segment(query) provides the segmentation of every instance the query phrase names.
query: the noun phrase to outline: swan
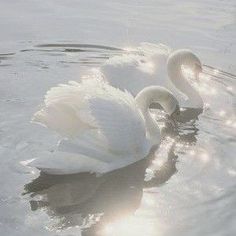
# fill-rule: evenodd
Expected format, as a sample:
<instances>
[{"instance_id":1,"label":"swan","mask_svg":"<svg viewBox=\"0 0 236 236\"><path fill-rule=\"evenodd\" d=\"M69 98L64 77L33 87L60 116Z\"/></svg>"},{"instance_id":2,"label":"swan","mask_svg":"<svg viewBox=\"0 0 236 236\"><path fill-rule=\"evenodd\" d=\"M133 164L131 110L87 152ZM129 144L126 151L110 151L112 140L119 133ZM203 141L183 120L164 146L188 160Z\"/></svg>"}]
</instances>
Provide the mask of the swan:
<instances>
[{"instance_id":1,"label":"swan","mask_svg":"<svg viewBox=\"0 0 236 236\"><path fill-rule=\"evenodd\" d=\"M153 85L159 85L168 88L178 99L182 107L187 107L201 109L203 108L203 101L199 93L190 83L184 74L183 69L183 65L190 69L191 69L194 74L194 78L198 79L199 75L202 71L202 64L198 57L191 51L187 49L180 49L172 52L169 47L161 44L158 45L149 43L141 43L141 45L138 49L143 55L131 53L111 57L99 68L102 78L108 82L109 84L122 90L127 90L134 95L138 94L145 87ZM188 99L183 99L182 93Z\"/></svg>"},{"instance_id":2,"label":"swan","mask_svg":"<svg viewBox=\"0 0 236 236\"><path fill-rule=\"evenodd\" d=\"M50 174L69 174L85 172L105 173L125 166L135 162L147 156L152 147L160 142L160 130L155 120L152 116L149 110L150 103L159 103L169 115L175 114L179 110L178 102L171 92L164 88L159 86L153 86L145 88L134 98L129 92L125 92L111 86L104 81L92 79L87 79L80 82L71 81L66 84L62 84L52 88L46 93L43 107L33 115L32 122L40 124L59 133L63 137L60 142L56 151L52 153L46 153L41 157L30 160L27 164L28 166L35 167L44 172Z\"/></svg>"}]
</instances>

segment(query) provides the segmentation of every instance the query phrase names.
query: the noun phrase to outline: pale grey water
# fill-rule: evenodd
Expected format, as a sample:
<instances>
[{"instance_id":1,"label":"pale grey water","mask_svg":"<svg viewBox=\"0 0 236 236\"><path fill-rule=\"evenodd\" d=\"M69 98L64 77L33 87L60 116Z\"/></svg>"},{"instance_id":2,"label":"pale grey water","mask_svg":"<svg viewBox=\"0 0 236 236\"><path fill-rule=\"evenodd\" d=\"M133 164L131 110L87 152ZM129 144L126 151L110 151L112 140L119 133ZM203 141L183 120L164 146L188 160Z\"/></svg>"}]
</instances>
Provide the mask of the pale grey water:
<instances>
[{"instance_id":1,"label":"pale grey water","mask_svg":"<svg viewBox=\"0 0 236 236\"><path fill-rule=\"evenodd\" d=\"M126 168L98 177L86 174L64 177L39 176L37 171L33 172L21 166L18 162L38 156L46 150L53 150L58 140L56 135L47 130L29 123L31 116L37 109L47 89L59 83L78 79L90 67L100 65L107 57L121 53L121 48L132 47L143 41L157 43L162 42L174 48L192 48L204 63L236 74L236 4L234 0L222 1L152 1L93 1L89 0L79 1L52 0L34 1L0 0L0 179L0 235L136 235L159 235L163 236L182 235L192 236L205 235L231 236L236 234L236 178L235 140L236 131L235 102L236 81L226 76L208 81L204 99L208 106L195 122L180 125L175 133L180 137L172 147L172 142L169 138L156 154L154 161L147 159ZM22 195L26 190L32 193Z\"/></svg>"}]
</instances>

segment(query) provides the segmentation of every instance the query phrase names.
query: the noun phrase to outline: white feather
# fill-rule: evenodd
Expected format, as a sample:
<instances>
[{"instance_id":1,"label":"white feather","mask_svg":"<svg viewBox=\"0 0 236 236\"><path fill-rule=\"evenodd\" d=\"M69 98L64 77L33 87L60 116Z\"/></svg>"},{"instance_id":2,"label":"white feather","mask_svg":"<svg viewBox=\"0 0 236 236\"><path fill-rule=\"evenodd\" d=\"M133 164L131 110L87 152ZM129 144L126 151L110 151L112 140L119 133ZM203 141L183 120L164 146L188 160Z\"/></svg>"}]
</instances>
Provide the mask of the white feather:
<instances>
[{"instance_id":1,"label":"white feather","mask_svg":"<svg viewBox=\"0 0 236 236\"><path fill-rule=\"evenodd\" d=\"M79 83L72 81L65 85L60 85L49 90L45 96L43 109L35 113L32 120L58 132L64 138L59 145L60 158L56 158L56 153L53 159L48 157L33 161L30 165L35 166L48 172L52 169L52 173L69 173L71 168L71 173L75 172L76 167L72 168L73 164L69 165L63 165L63 161L66 162L70 160L66 157L67 155L71 159L75 158L78 166L76 172L85 171L97 172L106 171L116 168L116 166L123 166L143 158L148 153L150 146L146 138L145 122L141 112L138 108L135 99L127 92L123 92L101 81L88 79ZM80 159L85 156L87 161L77 162L76 156ZM56 168L52 168L54 162ZM91 165L88 164L92 158ZM94 163L99 163L99 165L93 164Z\"/></svg>"},{"instance_id":2,"label":"white feather","mask_svg":"<svg viewBox=\"0 0 236 236\"><path fill-rule=\"evenodd\" d=\"M182 66L184 65L188 67L197 75L201 70L201 61L189 50L184 49L173 51L167 46L162 44L141 43L137 49L132 52L110 58L100 67L100 71L103 76L102 77L111 85L124 91L125 89L132 93L135 97L145 87L156 85L162 86L168 88L178 99L183 104L195 108L202 108L203 104L200 94L189 82L189 80L182 71Z\"/></svg>"},{"instance_id":3,"label":"white feather","mask_svg":"<svg viewBox=\"0 0 236 236\"><path fill-rule=\"evenodd\" d=\"M100 71L105 79L113 86L118 88L124 91L125 89L129 91L134 95L141 91L145 87L153 85L159 85L166 86L166 79L167 75L166 68L167 59L171 50L167 46L160 44L159 45L147 43L142 43L137 49L139 53L137 54L124 54L119 56L115 56L110 58L100 67Z\"/></svg>"}]
</instances>

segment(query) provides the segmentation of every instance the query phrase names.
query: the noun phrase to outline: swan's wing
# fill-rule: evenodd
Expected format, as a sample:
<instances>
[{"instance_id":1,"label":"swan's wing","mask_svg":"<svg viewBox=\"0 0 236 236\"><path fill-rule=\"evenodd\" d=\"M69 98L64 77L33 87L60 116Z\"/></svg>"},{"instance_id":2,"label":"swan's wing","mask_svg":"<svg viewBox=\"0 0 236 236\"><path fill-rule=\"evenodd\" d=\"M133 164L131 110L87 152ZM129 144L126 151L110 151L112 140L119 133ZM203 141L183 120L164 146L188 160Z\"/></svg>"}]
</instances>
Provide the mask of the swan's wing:
<instances>
[{"instance_id":1,"label":"swan's wing","mask_svg":"<svg viewBox=\"0 0 236 236\"><path fill-rule=\"evenodd\" d=\"M134 82L137 82L137 78L135 78L137 69L140 63L140 57L138 56L124 54L122 55L114 56L105 61L105 63L99 68L106 81L113 86L117 88L119 88L123 90L128 86L129 88L129 84L133 85Z\"/></svg>"},{"instance_id":2,"label":"swan's wing","mask_svg":"<svg viewBox=\"0 0 236 236\"><path fill-rule=\"evenodd\" d=\"M110 156L110 162L108 162L92 157L78 153L65 152L60 150L52 153L50 152L45 152L38 158L37 158L20 163L30 167L35 167L44 172L50 174L55 175L59 175L72 174L84 172L105 173L113 170L118 169L133 163L138 160L137 158L128 156L121 158L117 158L117 156ZM139 156L139 159L143 158L145 156Z\"/></svg>"},{"instance_id":3,"label":"swan's wing","mask_svg":"<svg viewBox=\"0 0 236 236\"><path fill-rule=\"evenodd\" d=\"M128 153L132 154L137 153L142 153L142 149L144 144L145 138L146 133L144 120L141 113L137 107L135 101L132 96L127 93L124 93L114 89L111 99L104 97L98 97L90 99L90 105L91 113L94 118L97 125L106 139L110 150L118 154L122 154Z\"/></svg>"},{"instance_id":4,"label":"swan's wing","mask_svg":"<svg viewBox=\"0 0 236 236\"><path fill-rule=\"evenodd\" d=\"M139 55L127 54L116 56L110 58L100 67L100 71L106 81L111 85L124 91L126 90L135 95L143 89L144 87L152 85L156 82L152 80L153 72L153 67L151 63L143 56Z\"/></svg>"},{"instance_id":5,"label":"swan's wing","mask_svg":"<svg viewBox=\"0 0 236 236\"><path fill-rule=\"evenodd\" d=\"M56 131L62 135L71 138L78 139L84 136L85 133L92 133L91 131L95 130L97 135L90 135L88 139L93 147L96 143L96 147L102 146L112 152L123 153L134 153L145 146L145 123L141 113L136 105L135 99L129 94L112 87L105 83L98 80L86 80L81 83L71 82L65 85L60 85L51 89L45 96L44 107L33 116L33 121L43 124L43 125Z\"/></svg>"},{"instance_id":6,"label":"swan's wing","mask_svg":"<svg viewBox=\"0 0 236 236\"><path fill-rule=\"evenodd\" d=\"M68 84L61 84L56 87L51 88L46 94L44 99L44 103L41 109L33 115L32 122L40 124L55 131L64 137L74 137L86 130L92 128L90 124L85 120L82 119L80 113L83 108L86 104L84 98L85 94L80 84L73 81Z\"/></svg>"},{"instance_id":7,"label":"swan's wing","mask_svg":"<svg viewBox=\"0 0 236 236\"><path fill-rule=\"evenodd\" d=\"M167 59L171 51L169 47L163 44L141 43L137 50L136 54L130 53L112 57L107 60L100 68L101 73L103 74L105 79L113 86L124 90L126 89L134 95L141 91L144 87L156 84L159 84L157 78L165 79L166 75L166 65Z\"/></svg>"},{"instance_id":8,"label":"swan's wing","mask_svg":"<svg viewBox=\"0 0 236 236\"><path fill-rule=\"evenodd\" d=\"M155 44L146 42L142 42L138 48L139 51L146 56L152 56L160 54L160 55L164 55L168 56L171 52L172 50L169 46L162 44Z\"/></svg>"},{"instance_id":9,"label":"swan's wing","mask_svg":"<svg viewBox=\"0 0 236 236\"><path fill-rule=\"evenodd\" d=\"M154 80L156 85L158 85L166 87L167 85L167 61L169 56L171 52L171 48L166 45L162 44L155 44L144 42L145 43L141 43L139 48L140 54L144 55L147 61L153 63L155 73L153 78L155 78Z\"/></svg>"},{"instance_id":10,"label":"swan's wing","mask_svg":"<svg viewBox=\"0 0 236 236\"><path fill-rule=\"evenodd\" d=\"M46 173L54 175L58 175L73 174L83 172L92 172L101 173L109 171L109 166L107 163L95 158L92 158L87 155L85 155L78 153L65 152L61 151L57 151L52 153L50 152L45 152L38 158L33 159L28 161L26 165L31 167L35 167L40 170ZM25 165L24 163L21 164Z\"/></svg>"}]
</instances>

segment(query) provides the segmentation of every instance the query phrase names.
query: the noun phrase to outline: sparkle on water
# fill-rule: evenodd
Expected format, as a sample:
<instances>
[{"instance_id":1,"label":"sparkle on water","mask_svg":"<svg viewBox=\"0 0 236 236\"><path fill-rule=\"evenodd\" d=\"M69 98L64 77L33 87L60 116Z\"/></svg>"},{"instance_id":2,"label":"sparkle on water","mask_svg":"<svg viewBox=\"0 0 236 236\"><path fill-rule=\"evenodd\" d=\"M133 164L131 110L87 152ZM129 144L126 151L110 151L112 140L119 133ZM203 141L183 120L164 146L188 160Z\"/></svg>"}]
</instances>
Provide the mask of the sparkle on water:
<instances>
[{"instance_id":1,"label":"sparkle on water","mask_svg":"<svg viewBox=\"0 0 236 236\"><path fill-rule=\"evenodd\" d=\"M117 236L127 236L127 235L131 236L156 235L155 233L156 231L155 230L156 226L154 227L153 223L149 222L146 221L145 218L133 217L131 216L116 222L114 222L105 226L102 233L106 235L107 236L112 236L110 235Z\"/></svg>"},{"instance_id":2,"label":"sparkle on water","mask_svg":"<svg viewBox=\"0 0 236 236\"><path fill-rule=\"evenodd\" d=\"M235 235L235 181L236 177L235 146L235 130L236 126L235 107L235 57L235 0L219 1L184 1L181 6L178 1L142 1L142 8L139 1L82 1L74 1L70 4L64 0L20 1L15 0L7 1L1 0L1 9L0 68L1 72L0 105L0 182L1 186L0 201L0 235L49 236L53 235L64 236L72 235L91 236L124 236L162 236ZM49 176L41 174L37 170L29 169L19 163L54 151L59 138L56 134L40 127L30 124L30 118L42 102L45 92L55 85L73 80L77 81L92 68L100 65L111 56L119 55L123 53L141 55L136 46L143 41L154 43L164 42L173 49L182 48L189 48L197 54L203 64L203 71L196 82L193 71L183 67L185 75L202 95L204 103L204 109L202 113L186 122L163 122L167 117L161 113L155 117L161 120L163 139L159 149L152 156L125 168L103 175L86 174L69 176ZM151 71L155 69L153 64L143 61L143 70ZM191 109L181 108L181 115L192 111ZM90 76L100 76L97 71ZM123 50L124 45L128 46Z\"/></svg>"}]
</instances>

